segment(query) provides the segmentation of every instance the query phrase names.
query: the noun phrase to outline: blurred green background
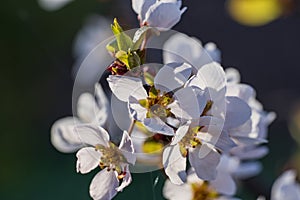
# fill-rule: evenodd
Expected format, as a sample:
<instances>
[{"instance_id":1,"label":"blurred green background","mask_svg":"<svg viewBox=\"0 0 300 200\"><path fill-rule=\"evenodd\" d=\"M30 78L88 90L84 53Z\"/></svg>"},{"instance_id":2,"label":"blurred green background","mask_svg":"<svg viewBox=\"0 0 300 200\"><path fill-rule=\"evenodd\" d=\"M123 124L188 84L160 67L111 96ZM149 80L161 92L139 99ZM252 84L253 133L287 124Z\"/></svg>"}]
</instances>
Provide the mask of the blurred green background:
<instances>
[{"instance_id":1,"label":"blurred green background","mask_svg":"<svg viewBox=\"0 0 300 200\"><path fill-rule=\"evenodd\" d=\"M0 9L0 22L1 26L0 37L1 73L0 72L1 102L0 168L0 200L35 200L70 199L74 200L89 199L88 186L95 172L87 175L76 174L75 167L76 160L74 154L63 154L55 150L50 142L50 128L54 121L62 117L72 115L72 92L73 80L71 76L72 67L74 60L72 53L73 44L76 33L81 29L86 18L91 14L100 14L112 19L116 17L128 28L133 28L139 26L135 15L131 9L130 0L113 0L109 1L85 0L75 0L60 10L49 12L42 9L35 0L11 0L2 2ZM219 0L205 0L191 1L186 0L183 4L189 7L181 21L174 29L199 38L205 43L211 41L215 42L222 52L222 63L225 68L233 66L240 70L243 82L253 85L257 92L258 98L268 111L274 111L279 115L270 128L269 135L270 154L263 159L264 169L260 176L242 182L238 196L247 199L254 199L260 194L268 196L273 181L284 169L293 167L300 171L299 150L296 140L300 141L300 108L300 67L299 63L300 53L300 16L295 9L287 15L278 17L273 21L262 26L250 27L240 24L231 18L226 7L226 2ZM134 181L125 191L119 194L116 199L162 199L161 188L163 184L164 177L159 171L145 174L133 174ZM153 185L155 178L159 177L157 185ZM294 141L290 133L297 139Z\"/></svg>"}]
</instances>

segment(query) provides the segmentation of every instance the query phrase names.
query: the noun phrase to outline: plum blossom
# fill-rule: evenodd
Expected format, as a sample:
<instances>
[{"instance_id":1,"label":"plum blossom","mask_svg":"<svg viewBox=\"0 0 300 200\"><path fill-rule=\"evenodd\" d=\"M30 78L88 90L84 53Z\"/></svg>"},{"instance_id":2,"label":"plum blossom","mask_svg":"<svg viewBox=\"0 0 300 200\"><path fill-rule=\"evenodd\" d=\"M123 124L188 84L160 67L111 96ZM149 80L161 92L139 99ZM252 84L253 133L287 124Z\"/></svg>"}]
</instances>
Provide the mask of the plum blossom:
<instances>
[{"instance_id":1,"label":"plum blossom","mask_svg":"<svg viewBox=\"0 0 300 200\"><path fill-rule=\"evenodd\" d=\"M182 1L180 0L132 0L132 7L138 16L138 20L139 19L142 26L146 25L147 26L154 27L161 31L165 31L170 29L176 24L180 21L181 15L185 12L187 8L185 7L181 9Z\"/></svg>"},{"instance_id":2,"label":"plum blossom","mask_svg":"<svg viewBox=\"0 0 300 200\"><path fill-rule=\"evenodd\" d=\"M296 172L293 170L289 170L285 172L274 182L274 183L272 187L271 194L271 200L280 200L284 199L289 200L298 200L300 197L300 184L296 182ZM264 197L260 197L256 200L265 200L265 198Z\"/></svg>"},{"instance_id":3,"label":"plum blossom","mask_svg":"<svg viewBox=\"0 0 300 200\"><path fill-rule=\"evenodd\" d=\"M174 126L168 123L174 119L178 121L178 123L185 122L189 120L199 118L205 107L207 102L203 102L203 91L196 87L188 87L186 84L191 74L192 67L185 63L171 63L162 67L156 75L154 79L154 84L149 87L148 91L144 88L142 80L140 78L125 76L118 76L112 75L107 79L110 87L113 93L119 100L128 102L129 111L133 119L143 123L143 124L149 131L174 136Z\"/></svg>"},{"instance_id":4,"label":"plum blossom","mask_svg":"<svg viewBox=\"0 0 300 200\"><path fill-rule=\"evenodd\" d=\"M216 182L220 181L223 184L217 184L199 179L195 172L196 171L192 168L188 171L187 182L182 185L178 185L174 184L169 180L165 182L163 190L163 194L166 199L173 200L179 200L183 199L190 200L198 199L205 200L237 200L237 198L232 197L232 187L230 182L228 183L228 179L222 180L223 176L217 177Z\"/></svg>"},{"instance_id":5,"label":"plum blossom","mask_svg":"<svg viewBox=\"0 0 300 200\"><path fill-rule=\"evenodd\" d=\"M103 126L107 120L108 116L108 101L106 96L100 84L97 83L95 86L95 96L89 93L84 93L79 97L77 107L77 116L70 117L66 117L58 120L54 123L51 129L51 141L54 147L58 150L65 153L72 153L76 151L83 146L83 144L78 135L74 130L74 127L77 125L87 123L93 123L98 125Z\"/></svg>"},{"instance_id":6,"label":"plum blossom","mask_svg":"<svg viewBox=\"0 0 300 200\"><path fill-rule=\"evenodd\" d=\"M123 136L118 148L114 143L110 142L110 137L106 130L101 127L94 125L82 125L74 127L78 133L79 137L86 146L80 149L77 153L77 165L76 163L77 172L84 174L88 173L99 165L102 170L95 175L90 185L90 195L94 200L104 199L102 200L111 199L120 191L130 184L132 180L129 168L129 164L134 164L136 159L133 153L134 153L133 145L130 137L126 131L123 132Z\"/></svg>"}]
</instances>

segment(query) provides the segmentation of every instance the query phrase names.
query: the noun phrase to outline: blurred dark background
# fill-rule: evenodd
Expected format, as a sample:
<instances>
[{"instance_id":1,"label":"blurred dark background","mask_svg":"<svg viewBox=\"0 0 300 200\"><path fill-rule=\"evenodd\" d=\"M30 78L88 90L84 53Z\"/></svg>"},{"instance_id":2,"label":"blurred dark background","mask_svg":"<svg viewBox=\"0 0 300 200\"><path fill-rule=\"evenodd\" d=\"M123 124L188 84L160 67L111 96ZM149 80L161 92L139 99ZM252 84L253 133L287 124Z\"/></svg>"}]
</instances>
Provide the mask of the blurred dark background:
<instances>
[{"instance_id":1,"label":"blurred dark background","mask_svg":"<svg viewBox=\"0 0 300 200\"><path fill-rule=\"evenodd\" d=\"M35 200L70 199L74 200L89 199L88 188L94 173L83 175L77 174L75 170L76 159L74 154L63 154L55 150L50 142L50 128L54 121L62 117L72 115L72 92L73 80L71 75L74 58L72 54L73 43L76 34L81 28L86 18L91 14L98 14L105 15L112 20L115 16L128 28L134 28L138 26L135 14L132 10L130 0L99 1L95 0L75 0L61 9L49 12L42 9L35 0L20 1L16 0L2 1L0 9L0 21L1 27L0 38L1 71L0 75L1 99L0 172L0 199L7 200ZM295 12L289 13L261 26L250 26L242 25L231 18L225 5L226 1L218 0L186 0L182 3L188 7L181 21L174 29L192 36L196 36L205 43L211 41L216 43L222 52L222 63L225 68L233 66L240 70L243 82L250 84L257 90L257 97L263 104L266 110L277 112L277 120L270 126L269 141L270 153L262 161L264 165L264 170L258 177L242 182L238 196L247 199L254 199L260 194L268 196L273 180L286 168L295 168L300 171L297 140L300 128L299 108L300 104L300 67L299 63L300 53L300 15ZM163 178L158 171L145 174L134 174L134 183L122 193L118 195L116 199L162 199L161 190ZM154 178L159 177L157 186L153 186Z\"/></svg>"}]
</instances>

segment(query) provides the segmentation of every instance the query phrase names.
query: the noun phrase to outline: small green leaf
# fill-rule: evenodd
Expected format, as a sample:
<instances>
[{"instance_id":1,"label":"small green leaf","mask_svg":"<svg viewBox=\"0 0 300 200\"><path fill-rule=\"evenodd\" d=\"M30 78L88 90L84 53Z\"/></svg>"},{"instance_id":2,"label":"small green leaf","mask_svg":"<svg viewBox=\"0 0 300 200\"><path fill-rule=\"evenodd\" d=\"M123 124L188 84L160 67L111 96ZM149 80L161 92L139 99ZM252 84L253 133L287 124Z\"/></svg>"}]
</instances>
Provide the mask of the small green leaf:
<instances>
[{"instance_id":1,"label":"small green leaf","mask_svg":"<svg viewBox=\"0 0 300 200\"><path fill-rule=\"evenodd\" d=\"M133 45L132 39L125 33L124 34L123 30L117 21L117 20L115 17L113 24L111 26L112 31L114 34L116 38L118 47L119 50L128 51Z\"/></svg>"},{"instance_id":2,"label":"small green leaf","mask_svg":"<svg viewBox=\"0 0 300 200\"><path fill-rule=\"evenodd\" d=\"M113 40L109 43L106 45L106 49L110 52L112 53L116 53L119 49L118 47L117 40L115 39Z\"/></svg>"}]
</instances>

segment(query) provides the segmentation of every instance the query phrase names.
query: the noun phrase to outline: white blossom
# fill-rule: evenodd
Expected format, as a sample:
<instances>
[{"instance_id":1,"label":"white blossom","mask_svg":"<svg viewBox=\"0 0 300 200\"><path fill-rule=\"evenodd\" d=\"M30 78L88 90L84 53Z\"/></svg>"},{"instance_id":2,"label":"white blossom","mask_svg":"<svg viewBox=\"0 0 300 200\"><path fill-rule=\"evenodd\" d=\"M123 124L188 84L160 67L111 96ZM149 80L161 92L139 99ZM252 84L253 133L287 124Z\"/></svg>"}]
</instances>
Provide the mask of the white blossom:
<instances>
[{"instance_id":1,"label":"white blossom","mask_svg":"<svg viewBox=\"0 0 300 200\"><path fill-rule=\"evenodd\" d=\"M290 170L285 172L274 182L271 193L271 200L283 200L281 199L290 200L298 200L300 197L300 184L296 182L296 173L294 170Z\"/></svg>"},{"instance_id":2,"label":"white blossom","mask_svg":"<svg viewBox=\"0 0 300 200\"><path fill-rule=\"evenodd\" d=\"M220 160L220 155L217 151L214 146L203 140L199 136L202 130L199 126L188 123L178 128L171 144L164 149L163 156L163 163L166 173L170 179L171 182L175 184L183 184L186 180L186 165L187 157L190 164L195 170L198 177L204 180L212 180L216 178L217 173L216 168Z\"/></svg>"},{"instance_id":3,"label":"white blossom","mask_svg":"<svg viewBox=\"0 0 300 200\"><path fill-rule=\"evenodd\" d=\"M80 149L77 153L77 165L76 163L77 172L84 174L88 173L99 165L102 170L96 174L91 183L90 188L90 194L93 199L100 200L112 199L116 195L118 191L122 191L127 186L131 183L132 179L129 169L129 164L135 164L135 159L133 145L130 137L126 131L123 132L123 136L118 148L114 143L110 142L109 134L101 127L94 125L82 125L74 127L78 133L79 137L86 146ZM120 180L122 181L120 185Z\"/></svg>"},{"instance_id":4,"label":"white blossom","mask_svg":"<svg viewBox=\"0 0 300 200\"><path fill-rule=\"evenodd\" d=\"M186 8L187 7L185 7L181 9L182 1L180 0L132 0L132 7L133 9L137 14L142 26L145 25L152 27L154 27L161 31L165 31L170 29L180 21L181 15L185 12Z\"/></svg>"},{"instance_id":5,"label":"white blossom","mask_svg":"<svg viewBox=\"0 0 300 200\"><path fill-rule=\"evenodd\" d=\"M68 117L57 120L53 125L51 129L51 141L55 148L62 152L66 153L70 153L74 152L83 146L82 142L77 134L74 130L74 126L85 123L93 123L103 127L108 117L108 101L104 92L100 84L97 83L95 86L95 96L89 93L84 93L79 97L77 107L77 116L72 117Z\"/></svg>"},{"instance_id":6,"label":"white blossom","mask_svg":"<svg viewBox=\"0 0 300 200\"><path fill-rule=\"evenodd\" d=\"M296 171L292 170L287 170L289 171L285 171L274 183L272 187L271 194L271 200L283 200L281 199L290 200L298 200L300 197L300 184L296 182ZM261 196L256 200L264 200L266 199L262 196Z\"/></svg>"},{"instance_id":7,"label":"white blossom","mask_svg":"<svg viewBox=\"0 0 300 200\"><path fill-rule=\"evenodd\" d=\"M191 66L187 64L174 63L170 63L161 68L154 78L154 85L147 91L146 91L140 78L125 76L109 76L108 80L110 88L115 96L122 101L128 102L128 107L132 118L143 123L143 124L149 131L169 135L174 135L174 128L168 124L168 119L173 117L181 122L199 118L206 104L203 100L203 91L196 87L190 87L186 85L187 81L191 74Z\"/></svg>"},{"instance_id":8,"label":"white blossom","mask_svg":"<svg viewBox=\"0 0 300 200\"><path fill-rule=\"evenodd\" d=\"M169 180L166 181L164 185L163 192L164 197L170 200L180 200L184 199L189 200L197 199L206 200L237 200L237 198L232 197L232 192L231 183L226 182L231 179L227 179L222 180L223 176L218 177L215 181L219 181L223 184L213 184L198 178L193 167L188 171L187 182L181 185L174 184Z\"/></svg>"}]
</instances>

